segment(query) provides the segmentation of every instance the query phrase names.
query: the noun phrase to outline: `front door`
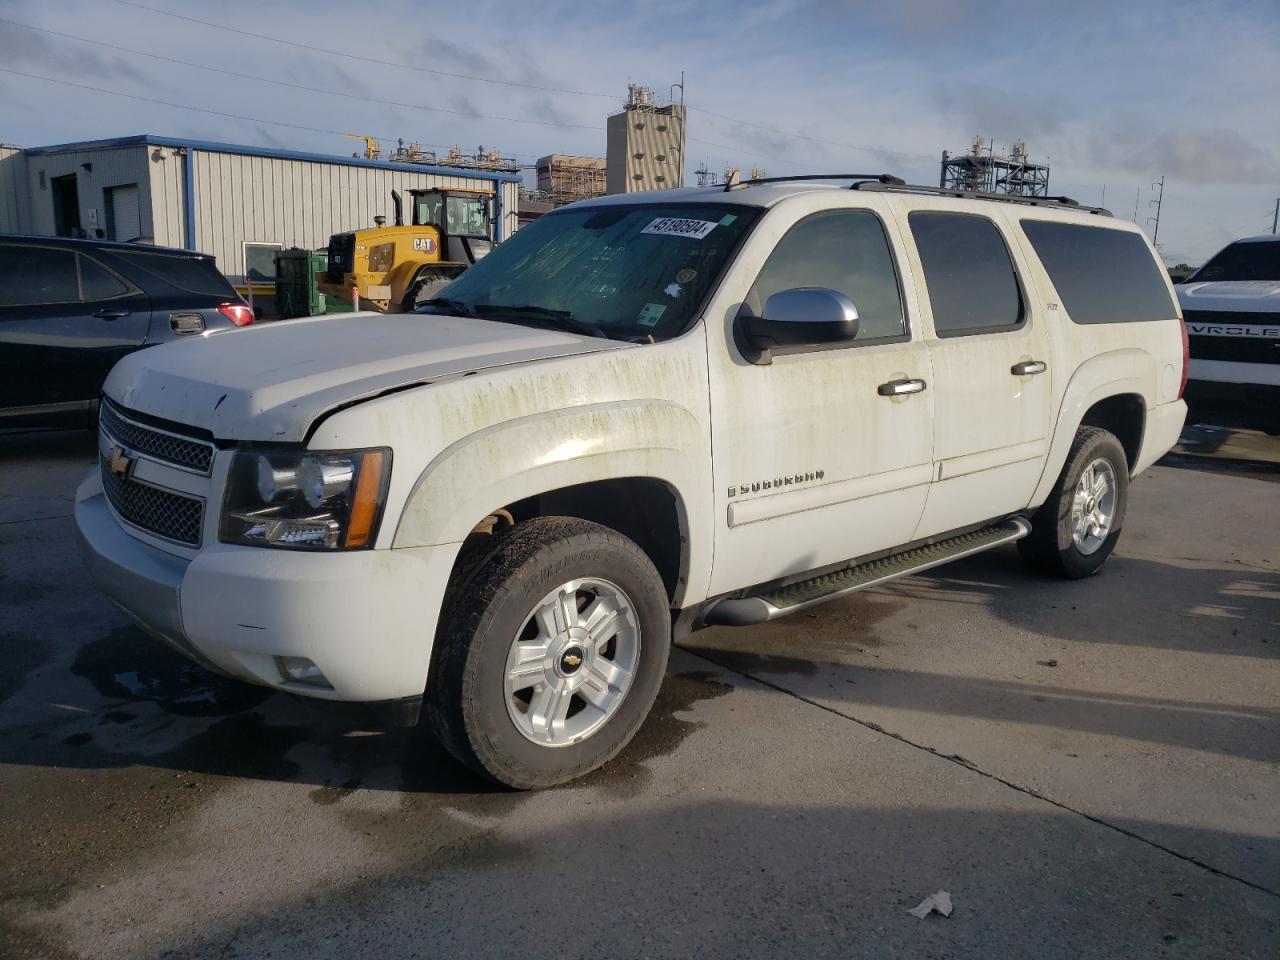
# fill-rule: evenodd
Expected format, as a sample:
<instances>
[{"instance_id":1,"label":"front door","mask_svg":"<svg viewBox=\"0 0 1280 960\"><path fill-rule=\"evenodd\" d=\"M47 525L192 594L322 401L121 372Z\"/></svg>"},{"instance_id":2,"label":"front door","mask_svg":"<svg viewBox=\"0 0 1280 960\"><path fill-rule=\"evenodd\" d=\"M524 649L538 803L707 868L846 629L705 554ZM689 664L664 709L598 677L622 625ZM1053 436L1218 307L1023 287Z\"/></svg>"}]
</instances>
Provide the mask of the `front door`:
<instances>
[{"instance_id":1,"label":"front door","mask_svg":"<svg viewBox=\"0 0 1280 960\"><path fill-rule=\"evenodd\" d=\"M97 398L108 371L120 357L143 344L150 320L150 300L90 257L61 248L0 244L0 407L46 407L52 412L76 409Z\"/></svg>"},{"instance_id":2,"label":"front door","mask_svg":"<svg viewBox=\"0 0 1280 960\"><path fill-rule=\"evenodd\" d=\"M937 473L916 537L929 537L1020 510L1027 505L1039 480L1047 452L1051 394L1049 344L1043 317L1027 295L1019 263L994 220L962 209L940 211L935 200L929 209L909 210L905 225L914 243L918 288L927 292L930 326L927 337L934 377L934 457Z\"/></svg>"},{"instance_id":3,"label":"front door","mask_svg":"<svg viewBox=\"0 0 1280 960\"><path fill-rule=\"evenodd\" d=\"M831 210L829 191L791 200L767 213L741 254L739 263L763 263L754 276L741 276L743 310L760 313L772 294L797 287L825 287L849 296L859 313L859 331L855 340L777 356L767 366L749 363L735 344L730 319L719 345L714 329L709 338L716 538L711 593L721 593L847 560L907 542L920 517L932 472L932 394L928 349L911 322L915 300L904 298L898 272L903 252L875 197L850 196L848 208ZM884 385L910 383L905 391Z\"/></svg>"}]
</instances>

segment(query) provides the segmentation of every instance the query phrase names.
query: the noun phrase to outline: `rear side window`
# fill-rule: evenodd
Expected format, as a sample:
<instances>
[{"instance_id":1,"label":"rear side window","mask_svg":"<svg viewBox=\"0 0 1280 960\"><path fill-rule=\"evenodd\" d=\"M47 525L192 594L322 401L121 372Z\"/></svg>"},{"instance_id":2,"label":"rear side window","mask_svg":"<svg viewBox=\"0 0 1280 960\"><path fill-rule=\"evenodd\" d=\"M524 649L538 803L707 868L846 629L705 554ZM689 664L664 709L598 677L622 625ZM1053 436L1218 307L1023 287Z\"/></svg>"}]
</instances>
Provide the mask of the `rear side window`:
<instances>
[{"instance_id":1,"label":"rear side window","mask_svg":"<svg viewBox=\"0 0 1280 960\"><path fill-rule=\"evenodd\" d=\"M1007 246L993 221L973 214L917 210L909 215L909 224L923 267L937 335L941 337L991 332L1016 328L1023 320L1023 305L1021 291Z\"/></svg>"},{"instance_id":2,"label":"rear side window","mask_svg":"<svg viewBox=\"0 0 1280 960\"><path fill-rule=\"evenodd\" d=\"M128 292L128 288L125 284L97 262L81 254L79 261L81 296L84 301L94 301L115 298Z\"/></svg>"},{"instance_id":3,"label":"rear side window","mask_svg":"<svg viewBox=\"0 0 1280 960\"><path fill-rule=\"evenodd\" d=\"M73 303L79 301L79 292L75 254L71 251L40 247L7 246L0 246L0 305L31 305Z\"/></svg>"},{"instance_id":4,"label":"rear side window","mask_svg":"<svg viewBox=\"0 0 1280 960\"><path fill-rule=\"evenodd\" d=\"M141 272L143 276L152 276L188 292L223 297L235 297L235 291L210 259L175 256L136 251L113 251L123 262Z\"/></svg>"},{"instance_id":5,"label":"rear side window","mask_svg":"<svg viewBox=\"0 0 1280 960\"><path fill-rule=\"evenodd\" d=\"M1138 233L1093 226L1040 220L1022 220L1021 225L1048 274L1071 320L1083 324L1168 320L1177 315L1162 273L1144 240Z\"/></svg>"},{"instance_id":6,"label":"rear side window","mask_svg":"<svg viewBox=\"0 0 1280 960\"><path fill-rule=\"evenodd\" d=\"M854 303L859 315L858 335L855 342L905 336L906 328L896 272L883 227L878 217L869 211L835 210L812 215L794 225L779 242L762 269L747 299L748 307L760 315L769 297L783 290L801 287L825 287L843 293Z\"/></svg>"}]
</instances>

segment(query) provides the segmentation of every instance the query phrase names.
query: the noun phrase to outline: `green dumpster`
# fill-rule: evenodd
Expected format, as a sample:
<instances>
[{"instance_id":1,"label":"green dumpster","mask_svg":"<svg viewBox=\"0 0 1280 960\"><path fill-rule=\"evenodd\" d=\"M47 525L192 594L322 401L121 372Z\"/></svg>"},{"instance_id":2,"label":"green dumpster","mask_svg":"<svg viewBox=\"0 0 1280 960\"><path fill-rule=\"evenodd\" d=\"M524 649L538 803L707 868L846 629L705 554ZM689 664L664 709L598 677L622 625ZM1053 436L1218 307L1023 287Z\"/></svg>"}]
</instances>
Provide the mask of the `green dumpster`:
<instances>
[{"instance_id":1,"label":"green dumpster","mask_svg":"<svg viewBox=\"0 0 1280 960\"><path fill-rule=\"evenodd\" d=\"M325 295L318 290L316 279L317 273L323 274L327 269L327 249L312 250L293 248L280 251L276 256L276 303L277 311L282 319L297 317L322 315L328 313L350 312L352 308L350 304Z\"/></svg>"}]
</instances>

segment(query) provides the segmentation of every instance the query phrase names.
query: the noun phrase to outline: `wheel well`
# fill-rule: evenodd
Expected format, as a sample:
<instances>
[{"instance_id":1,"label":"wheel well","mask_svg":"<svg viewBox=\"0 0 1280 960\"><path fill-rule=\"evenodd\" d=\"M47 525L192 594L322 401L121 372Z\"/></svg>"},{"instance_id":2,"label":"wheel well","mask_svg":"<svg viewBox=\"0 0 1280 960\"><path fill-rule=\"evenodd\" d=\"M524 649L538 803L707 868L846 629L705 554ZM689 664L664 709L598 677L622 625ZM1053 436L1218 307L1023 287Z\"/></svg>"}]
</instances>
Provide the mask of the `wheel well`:
<instances>
[{"instance_id":1,"label":"wheel well","mask_svg":"<svg viewBox=\"0 0 1280 960\"><path fill-rule=\"evenodd\" d=\"M674 597L685 576L685 536L682 530L682 512L678 497L666 483L652 478L628 477L591 482L552 490L509 504L493 514L500 517L505 513L516 523L541 516L570 516L607 526L632 540L648 555L662 578L669 597Z\"/></svg>"},{"instance_id":2,"label":"wheel well","mask_svg":"<svg viewBox=\"0 0 1280 960\"><path fill-rule=\"evenodd\" d=\"M1130 470L1137 461L1140 450L1145 422L1145 406L1141 397L1134 394L1124 394L1106 398L1094 404L1084 415L1081 425L1096 426L1107 430L1116 436L1124 449Z\"/></svg>"}]
</instances>

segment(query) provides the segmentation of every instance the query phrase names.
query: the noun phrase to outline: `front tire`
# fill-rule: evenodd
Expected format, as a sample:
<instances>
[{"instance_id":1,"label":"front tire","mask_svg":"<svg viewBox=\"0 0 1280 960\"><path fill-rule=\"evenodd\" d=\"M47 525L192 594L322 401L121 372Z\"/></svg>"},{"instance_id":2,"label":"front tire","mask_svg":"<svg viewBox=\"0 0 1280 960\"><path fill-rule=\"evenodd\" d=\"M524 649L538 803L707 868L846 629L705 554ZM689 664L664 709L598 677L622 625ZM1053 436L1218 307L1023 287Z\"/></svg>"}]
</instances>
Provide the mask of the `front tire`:
<instances>
[{"instance_id":1,"label":"front tire","mask_svg":"<svg viewBox=\"0 0 1280 960\"><path fill-rule=\"evenodd\" d=\"M1115 436L1102 428L1085 426L1079 429L1053 493L1032 519L1032 533L1017 543L1023 558L1042 572L1069 579L1078 579L1096 574L1112 553L1118 540L1127 504L1128 464L1123 447Z\"/></svg>"},{"instance_id":2,"label":"front tire","mask_svg":"<svg viewBox=\"0 0 1280 960\"><path fill-rule=\"evenodd\" d=\"M456 586L444 610L426 696L428 723L447 750L468 767L501 784L520 789L545 788L573 779L610 761L633 738L651 708L665 673L670 644L670 612L663 581L646 554L634 542L603 526L574 518L546 517L523 522L499 538L489 556Z\"/></svg>"}]
</instances>

